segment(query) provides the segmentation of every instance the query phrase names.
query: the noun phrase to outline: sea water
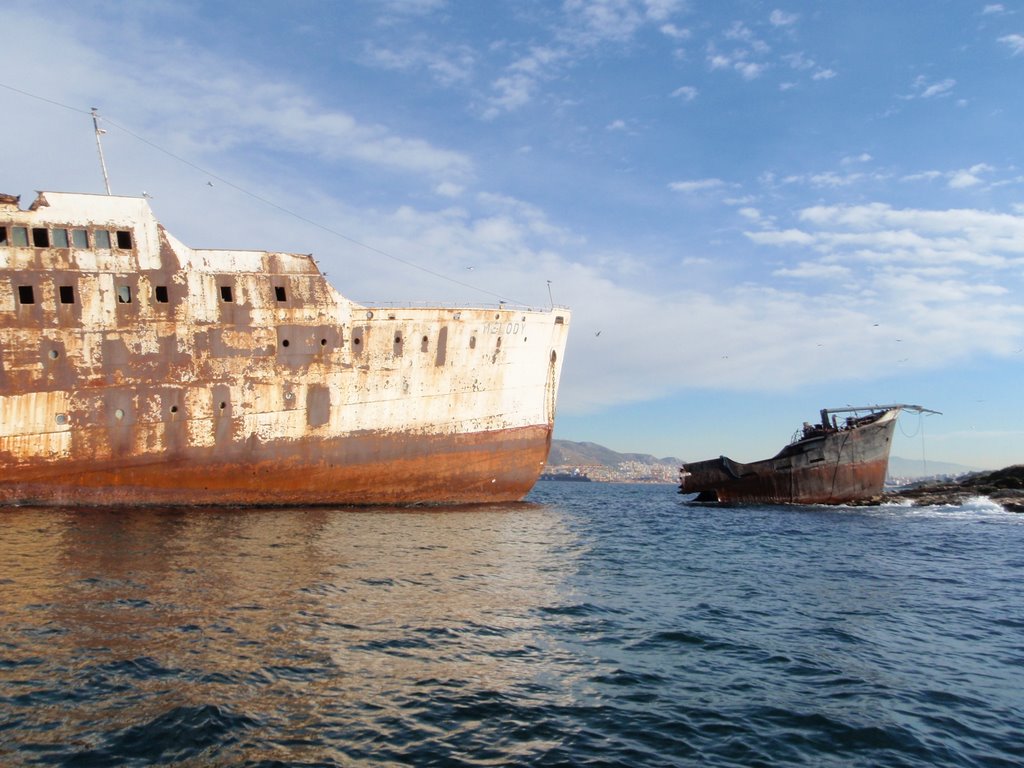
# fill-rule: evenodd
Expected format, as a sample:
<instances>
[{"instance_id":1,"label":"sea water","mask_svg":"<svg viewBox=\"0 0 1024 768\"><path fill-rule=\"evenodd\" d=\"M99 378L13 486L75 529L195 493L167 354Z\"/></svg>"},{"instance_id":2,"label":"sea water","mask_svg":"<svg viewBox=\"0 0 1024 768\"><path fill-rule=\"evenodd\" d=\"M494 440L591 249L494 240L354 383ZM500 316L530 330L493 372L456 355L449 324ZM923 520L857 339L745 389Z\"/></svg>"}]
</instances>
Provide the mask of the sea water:
<instances>
[{"instance_id":1,"label":"sea water","mask_svg":"<svg viewBox=\"0 0 1024 768\"><path fill-rule=\"evenodd\" d=\"M982 500L950 508L699 507L686 505L671 486L541 482L524 503L456 509L130 511L9 509L0 512L0 765L344 766L349 765L857 766L1024 765L1024 518Z\"/></svg>"}]
</instances>

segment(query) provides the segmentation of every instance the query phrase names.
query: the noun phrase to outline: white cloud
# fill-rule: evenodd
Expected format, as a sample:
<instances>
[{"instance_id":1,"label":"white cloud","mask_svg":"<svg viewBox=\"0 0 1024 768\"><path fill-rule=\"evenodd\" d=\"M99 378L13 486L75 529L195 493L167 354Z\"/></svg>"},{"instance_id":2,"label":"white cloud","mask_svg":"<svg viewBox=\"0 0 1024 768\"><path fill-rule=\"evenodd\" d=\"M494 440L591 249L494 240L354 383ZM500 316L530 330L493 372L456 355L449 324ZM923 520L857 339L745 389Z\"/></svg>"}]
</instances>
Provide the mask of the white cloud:
<instances>
[{"instance_id":1,"label":"white cloud","mask_svg":"<svg viewBox=\"0 0 1024 768\"><path fill-rule=\"evenodd\" d=\"M771 12L769 20L772 25L777 27L790 26L796 23L799 19L799 15L794 13L789 13L776 9Z\"/></svg>"},{"instance_id":2,"label":"white cloud","mask_svg":"<svg viewBox=\"0 0 1024 768\"><path fill-rule=\"evenodd\" d=\"M566 0L563 7L571 23L575 25L575 37L580 42L589 46L604 41L624 41L632 37L648 18L646 10L627 0L598 0L594 2L587 0Z\"/></svg>"},{"instance_id":3,"label":"white cloud","mask_svg":"<svg viewBox=\"0 0 1024 768\"><path fill-rule=\"evenodd\" d=\"M873 158L869 153L865 152L855 156L848 156L841 159L841 164L845 166L854 164L870 162Z\"/></svg>"},{"instance_id":4,"label":"white cloud","mask_svg":"<svg viewBox=\"0 0 1024 768\"><path fill-rule=\"evenodd\" d=\"M815 262L801 262L795 267L778 269L773 272L774 276L808 279L846 279L852 274L849 268L838 265Z\"/></svg>"},{"instance_id":5,"label":"white cloud","mask_svg":"<svg viewBox=\"0 0 1024 768\"><path fill-rule=\"evenodd\" d=\"M687 102L691 102L697 97L699 92L697 88L692 86L681 86L671 93L671 97L675 98L679 98Z\"/></svg>"},{"instance_id":6,"label":"white cloud","mask_svg":"<svg viewBox=\"0 0 1024 768\"><path fill-rule=\"evenodd\" d=\"M784 231L752 232L745 232L746 237L758 244L767 245L785 246L792 245L812 245L816 240L809 234L803 231L796 229L789 229Z\"/></svg>"},{"instance_id":7,"label":"white cloud","mask_svg":"<svg viewBox=\"0 0 1024 768\"><path fill-rule=\"evenodd\" d=\"M443 182L435 187L435 191L439 196L451 198L456 198L461 196L464 191L464 187L461 185L449 182Z\"/></svg>"},{"instance_id":8,"label":"white cloud","mask_svg":"<svg viewBox=\"0 0 1024 768\"><path fill-rule=\"evenodd\" d=\"M955 86L956 82L954 79L946 79L940 82L932 84L926 87L920 94L921 98L929 98L947 93L949 91Z\"/></svg>"},{"instance_id":9,"label":"white cloud","mask_svg":"<svg viewBox=\"0 0 1024 768\"><path fill-rule=\"evenodd\" d=\"M714 178L707 179L671 182L668 186L673 191L687 193L691 193L718 189L726 186L726 183L720 179Z\"/></svg>"},{"instance_id":10,"label":"white cloud","mask_svg":"<svg viewBox=\"0 0 1024 768\"><path fill-rule=\"evenodd\" d=\"M923 75L916 77L912 84L913 93L904 97L908 99L921 98L923 99L948 96L956 84L954 79L945 79L936 83L932 83Z\"/></svg>"},{"instance_id":11,"label":"white cloud","mask_svg":"<svg viewBox=\"0 0 1024 768\"><path fill-rule=\"evenodd\" d=\"M537 83L534 78L521 74L514 74L498 78L491 86L496 94L489 99L489 107L482 115L484 119L491 120L497 117L503 112L509 112L517 110L530 102Z\"/></svg>"},{"instance_id":12,"label":"white cloud","mask_svg":"<svg viewBox=\"0 0 1024 768\"><path fill-rule=\"evenodd\" d=\"M908 175L901 177L900 181L932 181L943 176L942 172L932 170L934 171L927 171Z\"/></svg>"},{"instance_id":13,"label":"white cloud","mask_svg":"<svg viewBox=\"0 0 1024 768\"><path fill-rule=\"evenodd\" d=\"M407 15L424 15L441 8L447 4L447 0L381 0L381 4L386 10L396 14Z\"/></svg>"},{"instance_id":14,"label":"white cloud","mask_svg":"<svg viewBox=\"0 0 1024 768\"><path fill-rule=\"evenodd\" d=\"M812 59L807 58L803 52L783 55L782 58L791 68L798 70L804 70L813 69L816 65Z\"/></svg>"},{"instance_id":15,"label":"white cloud","mask_svg":"<svg viewBox=\"0 0 1024 768\"><path fill-rule=\"evenodd\" d=\"M850 186L868 179L876 179L880 176L857 172L853 173L841 174L831 171L817 173L787 176L781 182L788 185L801 184L821 188L838 188Z\"/></svg>"},{"instance_id":16,"label":"white cloud","mask_svg":"<svg viewBox=\"0 0 1024 768\"><path fill-rule=\"evenodd\" d=\"M109 136L123 187L156 184L154 206L173 232L192 244L314 251L343 293L362 300L464 300L468 284L439 277L473 275L473 285L496 286L509 300L547 307L547 279L557 302L573 306L573 324L559 410L577 413L663 395L686 386L738 390L779 389L874 376L862 362L896 359L895 342L870 334L874 322L896 326L924 368L946 365L980 353L1003 354L1021 347L1021 302L1000 285L1024 272L1024 207L1014 215L968 210L895 209L883 204L808 208L776 227L764 210L779 200L773 195L756 200L720 178L684 179L668 186L677 193L725 197L752 231L725 259L706 242L684 243L670 262L729 277L720 283L675 290L664 273L655 274L646 247L621 252L595 248L540 207L505 194L474 194L471 156L333 106L337 92L322 97L260 65L212 56L179 41L165 47L149 39L134 49L128 34L112 49L75 42L100 39L87 18L63 25L40 10L28 42L8 53L23 86L66 103L89 104L91 93L111 94L104 110L157 143L201 164L211 160L223 173L266 199L291 201L307 221L326 221L345 238L309 228L282 212L254 202L222 184L212 187L164 157L172 171L130 153L131 140L114 130ZM95 156L88 131L58 132L52 119L9 121L10 146L30 145L29 129L43 133L55 156L41 165L37 153L10 153L4 173L16 192L53 179L95 180ZM520 76L519 98L535 99L541 83L556 76L581 53L549 48L518 59L500 75L510 78L509 87L496 92L510 101L489 105L496 115L516 104L513 76ZM383 188L362 202L345 197L335 162L346 171L367 165L366 178L398 175L402 192L391 194ZM666 13L667 5L631 3L642 18ZM851 177L817 173L802 180L837 185ZM381 252L414 258L429 274L382 256ZM393 51L392 65L428 67L427 59L404 59ZM652 287L620 278L625 271L641 275L647 270ZM429 11L440 6L424 2L401 5L407 13ZM770 284L771 272L791 280L784 291ZM538 142L543 135L514 137L507 146ZM745 58L727 57L729 70L754 58L750 47ZM47 40L48 67L32 64ZM367 242L377 251L371 256L350 241ZM990 171L976 165L966 170L978 179ZM611 349L606 343L617 329L623 342ZM685 354L665 355L685 338ZM600 340L587 330L605 328ZM19 36L28 28L19 16ZM419 210L410 201L428 200Z\"/></svg>"},{"instance_id":17,"label":"white cloud","mask_svg":"<svg viewBox=\"0 0 1024 768\"><path fill-rule=\"evenodd\" d=\"M653 21L660 22L685 9L687 4L686 0L643 0L646 7L646 16Z\"/></svg>"},{"instance_id":18,"label":"white cloud","mask_svg":"<svg viewBox=\"0 0 1024 768\"><path fill-rule=\"evenodd\" d=\"M709 66L712 70L732 68L732 60L726 56L719 54L712 54L708 56L708 62Z\"/></svg>"},{"instance_id":19,"label":"white cloud","mask_svg":"<svg viewBox=\"0 0 1024 768\"><path fill-rule=\"evenodd\" d=\"M1015 56L1024 53L1024 35L1018 34L1011 34L998 38L998 41L1006 45L1011 49L1011 53Z\"/></svg>"},{"instance_id":20,"label":"white cloud","mask_svg":"<svg viewBox=\"0 0 1024 768\"><path fill-rule=\"evenodd\" d=\"M985 5L982 11L983 15L999 14L1005 11L1003 4L999 3L989 4Z\"/></svg>"},{"instance_id":21,"label":"white cloud","mask_svg":"<svg viewBox=\"0 0 1024 768\"><path fill-rule=\"evenodd\" d=\"M727 39L736 40L741 40L746 41L754 38L754 34L748 26L739 21L735 21L724 33Z\"/></svg>"},{"instance_id":22,"label":"white cloud","mask_svg":"<svg viewBox=\"0 0 1024 768\"><path fill-rule=\"evenodd\" d=\"M984 183L980 175L995 170L990 165L983 164L977 164L967 169L956 171L950 174L949 187L955 189L962 189L972 187Z\"/></svg>"},{"instance_id":23,"label":"white cloud","mask_svg":"<svg viewBox=\"0 0 1024 768\"><path fill-rule=\"evenodd\" d=\"M668 23L660 26L660 31L665 35L673 39L680 40L689 39L692 35L691 30L684 28L680 28L673 24Z\"/></svg>"},{"instance_id":24,"label":"white cloud","mask_svg":"<svg viewBox=\"0 0 1024 768\"><path fill-rule=\"evenodd\" d=\"M766 65L760 63L748 62L737 62L735 66L736 70L741 74L744 79L750 80L758 78L764 70Z\"/></svg>"},{"instance_id":25,"label":"white cloud","mask_svg":"<svg viewBox=\"0 0 1024 768\"><path fill-rule=\"evenodd\" d=\"M821 69L816 72L812 75L812 79L816 81L832 79L838 75L834 70L830 69Z\"/></svg>"},{"instance_id":26,"label":"white cloud","mask_svg":"<svg viewBox=\"0 0 1024 768\"><path fill-rule=\"evenodd\" d=\"M468 46L448 47L438 50L408 46L398 50L367 44L363 60L367 65L383 69L399 71L411 71L422 70L428 73L435 81L444 86L452 86L469 82L472 78L475 64L475 55Z\"/></svg>"}]
</instances>

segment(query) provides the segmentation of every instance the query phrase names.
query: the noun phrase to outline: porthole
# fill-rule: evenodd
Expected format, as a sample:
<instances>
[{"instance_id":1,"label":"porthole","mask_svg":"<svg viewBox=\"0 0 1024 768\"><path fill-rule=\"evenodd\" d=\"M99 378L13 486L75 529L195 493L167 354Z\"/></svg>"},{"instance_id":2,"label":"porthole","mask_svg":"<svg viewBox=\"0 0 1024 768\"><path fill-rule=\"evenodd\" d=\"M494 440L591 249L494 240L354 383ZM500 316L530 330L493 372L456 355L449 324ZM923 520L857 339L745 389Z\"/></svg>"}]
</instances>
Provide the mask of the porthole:
<instances>
[{"instance_id":1,"label":"porthole","mask_svg":"<svg viewBox=\"0 0 1024 768\"><path fill-rule=\"evenodd\" d=\"M224 410L226 407L226 403L225 401L221 401L219 404L219 408L220 410Z\"/></svg>"},{"instance_id":2,"label":"porthole","mask_svg":"<svg viewBox=\"0 0 1024 768\"><path fill-rule=\"evenodd\" d=\"M281 343L283 347L289 347L290 343L291 342L287 339L283 339Z\"/></svg>"},{"instance_id":3,"label":"porthole","mask_svg":"<svg viewBox=\"0 0 1024 768\"><path fill-rule=\"evenodd\" d=\"M122 420L126 414L123 409L118 408L114 411L114 415L117 420Z\"/></svg>"},{"instance_id":4,"label":"porthole","mask_svg":"<svg viewBox=\"0 0 1024 768\"><path fill-rule=\"evenodd\" d=\"M321 338L320 343L321 346L324 347L327 345L327 339L325 338Z\"/></svg>"},{"instance_id":5,"label":"porthole","mask_svg":"<svg viewBox=\"0 0 1024 768\"><path fill-rule=\"evenodd\" d=\"M59 352L56 350L50 350L48 354L48 357L52 360L56 360L59 356Z\"/></svg>"},{"instance_id":6,"label":"porthole","mask_svg":"<svg viewBox=\"0 0 1024 768\"><path fill-rule=\"evenodd\" d=\"M361 344L361 339L358 337L354 337L353 340L353 344L357 346Z\"/></svg>"},{"instance_id":7,"label":"porthole","mask_svg":"<svg viewBox=\"0 0 1024 768\"><path fill-rule=\"evenodd\" d=\"M368 319L372 319L373 317L373 312L371 311L367 311L366 314L366 318Z\"/></svg>"},{"instance_id":8,"label":"porthole","mask_svg":"<svg viewBox=\"0 0 1024 768\"><path fill-rule=\"evenodd\" d=\"M67 414L63 413L56 413L55 418L56 424L62 426L68 424L68 419Z\"/></svg>"},{"instance_id":9,"label":"porthole","mask_svg":"<svg viewBox=\"0 0 1024 768\"><path fill-rule=\"evenodd\" d=\"M178 409L179 408L175 405L170 406L170 412L173 414L177 413Z\"/></svg>"}]
</instances>

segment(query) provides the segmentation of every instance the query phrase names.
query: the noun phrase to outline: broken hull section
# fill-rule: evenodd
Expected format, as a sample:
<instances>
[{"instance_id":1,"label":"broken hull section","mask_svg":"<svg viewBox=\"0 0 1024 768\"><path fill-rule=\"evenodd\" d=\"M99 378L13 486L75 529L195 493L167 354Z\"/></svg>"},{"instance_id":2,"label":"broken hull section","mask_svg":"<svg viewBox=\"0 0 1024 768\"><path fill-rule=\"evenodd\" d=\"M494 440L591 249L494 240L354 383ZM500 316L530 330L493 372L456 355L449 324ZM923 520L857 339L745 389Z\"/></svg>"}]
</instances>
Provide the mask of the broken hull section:
<instances>
[{"instance_id":1,"label":"broken hull section","mask_svg":"<svg viewBox=\"0 0 1024 768\"><path fill-rule=\"evenodd\" d=\"M680 493L698 493L697 501L728 503L807 504L841 504L866 500L881 494L887 472L889 452L899 408L883 412L871 422L842 431L830 431L800 440L788 446L773 458L751 463L740 463L725 457L682 465Z\"/></svg>"},{"instance_id":2,"label":"broken hull section","mask_svg":"<svg viewBox=\"0 0 1024 768\"><path fill-rule=\"evenodd\" d=\"M329 505L481 503L522 499L541 473L549 448L570 315L564 308L366 306L352 302L334 290L308 254L191 249L170 236L141 199L42 192L28 211L19 209L16 198L0 195L0 504L73 505Z\"/></svg>"}]
</instances>

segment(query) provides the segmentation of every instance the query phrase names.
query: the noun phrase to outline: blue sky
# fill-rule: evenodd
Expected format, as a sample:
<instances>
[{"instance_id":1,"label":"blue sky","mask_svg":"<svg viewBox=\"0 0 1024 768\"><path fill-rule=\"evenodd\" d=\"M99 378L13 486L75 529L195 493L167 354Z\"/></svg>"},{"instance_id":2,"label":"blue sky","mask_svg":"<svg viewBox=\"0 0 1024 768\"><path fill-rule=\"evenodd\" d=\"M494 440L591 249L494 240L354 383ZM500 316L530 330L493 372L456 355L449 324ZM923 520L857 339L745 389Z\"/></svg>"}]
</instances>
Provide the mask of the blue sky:
<instances>
[{"instance_id":1,"label":"blue sky","mask_svg":"<svg viewBox=\"0 0 1024 768\"><path fill-rule=\"evenodd\" d=\"M467 1L411 0L280 2L28 2L7 0L0 11L5 32L3 190L30 199L36 189L102 192L88 109L97 106L105 122L104 148L115 194L147 194L164 224L187 245L313 252L338 290L356 301L509 302L541 307L553 300L574 310L555 437L692 460L724 454L747 461L773 453L822 407L893 402L920 403L945 415L902 418L893 454L990 468L1024 461L1024 406L1020 383L1024 354L1024 4L937 0L841 3L666 0Z\"/></svg>"}]
</instances>

